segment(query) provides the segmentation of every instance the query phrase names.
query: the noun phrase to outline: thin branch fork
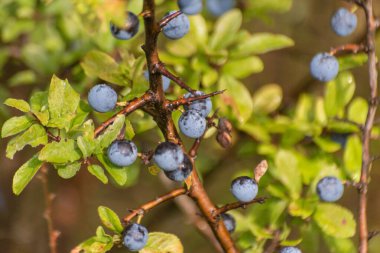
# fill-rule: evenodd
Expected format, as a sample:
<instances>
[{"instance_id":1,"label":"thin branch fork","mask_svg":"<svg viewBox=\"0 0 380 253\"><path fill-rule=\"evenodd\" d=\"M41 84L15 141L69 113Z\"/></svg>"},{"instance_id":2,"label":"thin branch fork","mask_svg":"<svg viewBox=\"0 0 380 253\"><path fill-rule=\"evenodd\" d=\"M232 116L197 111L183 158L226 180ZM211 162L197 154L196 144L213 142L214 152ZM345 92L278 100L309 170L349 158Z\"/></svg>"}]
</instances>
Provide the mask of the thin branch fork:
<instances>
[{"instance_id":1,"label":"thin branch fork","mask_svg":"<svg viewBox=\"0 0 380 253\"><path fill-rule=\"evenodd\" d=\"M96 129L94 133L95 137L99 136L101 132L105 130L106 128L114 122L117 116L122 115L127 115L138 109L142 108L142 107L153 99L153 95L151 93L147 92L142 96L138 98L136 98L132 100L121 110L112 117L106 121L104 122L97 128Z\"/></svg>"},{"instance_id":2,"label":"thin branch fork","mask_svg":"<svg viewBox=\"0 0 380 253\"><path fill-rule=\"evenodd\" d=\"M172 191L144 204L139 207L138 209L132 210L130 214L129 214L123 218L124 222L128 223L134 218L137 216L141 216L143 215L150 210L164 202L177 198L179 196L187 194L187 190L185 188L181 188Z\"/></svg>"},{"instance_id":3,"label":"thin branch fork","mask_svg":"<svg viewBox=\"0 0 380 253\"><path fill-rule=\"evenodd\" d=\"M213 213L215 217L223 213L225 213L231 210L242 208L246 208L249 205L257 203L259 204L263 204L269 198L267 197L259 197L261 198L257 198L249 202L234 202L229 204L223 205L225 206L220 207Z\"/></svg>"}]
</instances>

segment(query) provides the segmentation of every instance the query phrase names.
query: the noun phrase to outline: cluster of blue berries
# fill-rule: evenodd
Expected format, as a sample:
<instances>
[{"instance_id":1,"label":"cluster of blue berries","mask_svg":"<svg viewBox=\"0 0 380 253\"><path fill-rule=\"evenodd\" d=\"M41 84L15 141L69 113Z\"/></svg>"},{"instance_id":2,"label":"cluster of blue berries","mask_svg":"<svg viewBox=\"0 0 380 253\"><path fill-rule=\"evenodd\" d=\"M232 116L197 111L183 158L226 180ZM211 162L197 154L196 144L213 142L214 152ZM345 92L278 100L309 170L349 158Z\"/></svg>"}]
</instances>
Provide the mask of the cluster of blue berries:
<instances>
[{"instance_id":1,"label":"cluster of blue berries","mask_svg":"<svg viewBox=\"0 0 380 253\"><path fill-rule=\"evenodd\" d=\"M212 103L210 97L194 101L190 105L184 106L185 111L179 119L178 124L181 131L184 135L190 138L199 138L203 135L207 128L207 122L206 118L212 110ZM193 93L188 93L184 95L184 98L190 98L205 95L202 91L196 91Z\"/></svg>"},{"instance_id":2,"label":"cluster of blue berries","mask_svg":"<svg viewBox=\"0 0 380 253\"><path fill-rule=\"evenodd\" d=\"M310 72L313 77L318 80L322 82L327 82L334 79L337 75L339 71L339 65L338 61L335 56L329 53L323 52L325 53L319 53L312 58L310 65ZM334 14L331 19L331 25L333 30L337 35L342 36L347 36L351 34L355 30L357 26L357 18L355 14L344 8L339 8Z\"/></svg>"}]
</instances>

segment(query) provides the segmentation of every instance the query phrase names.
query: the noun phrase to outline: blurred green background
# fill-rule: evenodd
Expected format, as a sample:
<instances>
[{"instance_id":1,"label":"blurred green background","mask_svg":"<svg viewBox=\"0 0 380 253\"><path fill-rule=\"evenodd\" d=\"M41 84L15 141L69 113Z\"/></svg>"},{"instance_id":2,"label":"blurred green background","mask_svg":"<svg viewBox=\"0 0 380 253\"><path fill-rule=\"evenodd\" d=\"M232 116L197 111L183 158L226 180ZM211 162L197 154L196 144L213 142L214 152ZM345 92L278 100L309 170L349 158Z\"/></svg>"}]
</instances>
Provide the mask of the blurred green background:
<instances>
[{"instance_id":1,"label":"blurred green background","mask_svg":"<svg viewBox=\"0 0 380 253\"><path fill-rule=\"evenodd\" d=\"M98 49L109 52L119 44L103 34L107 31L108 24L101 24L93 17L99 14L88 12L84 6L94 4L99 1L72 1L73 6L65 1L13 1L1 0L0 5L0 24L2 31L0 39L0 104L8 97L28 99L33 89L46 87L54 72L61 78L67 78L77 91L82 91L83 100L92 80L85 77L78 63L90 49ZM329 19L335 9L346 4L341 1L317 0L294 0L291 9L284 13L275 13L270 15L270 19L254 19L243 25L251 33L262 32L281 33L293 39L295 43L294 47L262 55L265 67L263 72L244 79L244 84L253 93L262 85L268 83L276 83L282 86L284 94L283 110L295 105L301 93L323 94L323 84L316 82L310 77L308 67L310 59L316 52L327 51L333 46L362 40L365 33L363 12L359 12L359 27L350 38L339 38L330 30ZM49 187L56 195L54 202L53 215L56 228L62 232L58 240L59 252L68 252L80 242L92 235L99 223L96 209L100 205L109 206L121 216L131 209L167 191L168 182L160 176L153 176L145 166L134 173L138 180L131 179L131 187L121 188L111 184L104 185L85 170L81 170L72 180L63 180L54 173L49 173ZM36 177L19 197L12 194L12 178L15 171L33 153L31 148L26 148L21 152L17 153L13 161L4 157L7 139L1 139L0 194L0 251L12 253L48 252L48 241L46 222L43 217L44 205L41 183ZM263 157L241 154L240 144L255 141L246 134L237 131L233 133L234 144L229 150L222 150L212 138L205 141L200 150L201 156L198 163L204 172L203 176L206 188L214 202L221 204L234 201L229 189L231 178L242 169L252 169ZM185 252L209 253L215 251L208 241L197 232L174 202L162 205L150 212L144 219L144 223L152 231L161 231L176 234L184 244ZM380 228L379 212L380 208L380 170L379 163L375 162L372 168L368 214L370 231ZM368 97L368 84L367 69L363 67L353 70L357 83L356 93L364 98ZM348 208L356 215L358 197L355 189L348 187L343 198L338 203ZM149 131L136 137L138 145L146 150L156 145L155 132ZM380 237L375 237L370 243L370 253L380 252ZM1 121L18 112L1 107ZM373 144L373 155L380 155L380 146L376 140ZM15 13L7 12L2 7L14 4ZM375 10L380 17L380 1L375 1ZM71 13L75 4L78 16ZM22 25L14 25L18 19L22 20ZM88 22L86 27L81 26L84 19ZM328 252L322 246L318 252ZM19 34L16 29L23 29L23 33ZM112 13L112 7L104 12ZM377 44L380 49L380 37ZM113 252L124 252L117 249ZM64 37L64 42L58 39Z\"/></svg>"}]
</instances>

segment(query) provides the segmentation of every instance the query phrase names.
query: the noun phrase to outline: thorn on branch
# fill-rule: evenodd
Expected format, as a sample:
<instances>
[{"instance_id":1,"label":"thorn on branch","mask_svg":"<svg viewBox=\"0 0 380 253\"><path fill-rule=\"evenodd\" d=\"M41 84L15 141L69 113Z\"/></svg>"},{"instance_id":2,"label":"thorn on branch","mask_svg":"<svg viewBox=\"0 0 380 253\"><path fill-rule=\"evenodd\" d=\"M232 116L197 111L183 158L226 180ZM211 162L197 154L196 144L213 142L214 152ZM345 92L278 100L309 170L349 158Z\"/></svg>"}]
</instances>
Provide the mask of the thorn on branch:
<instances>
[{"instance_id":1,"label":"thorn on branch","mask_svg":"<svg viewBox=\"0 0 380 253\"><path fill-rule=\"evenodd\" d=\"M344 52L357 53L361 51L366 51L366 46L363 44L345 44L347 45L342 45L337 47L331 48L329 53L332 55L335 55L339 53Z\"/></svg>"},{"instance_id":2,"label":"thorn on branch","mask_svg":"<svg viewBox=\"0 0 380 253\"><path fill-rule=\"evenodd\" d=\"M223 91L218 91L203 95L199 96L190 97L186 98L183 97L179 99L173 101L169 101L167 105L166 105L169 110L174 110L181 106L186 105L188 105L195 101L201 100L218 95L223 93L227 90L221 90Z\"/></svg>"},{"instance_id":3,"label":"thorn on branch","mask_svg":"<svg viewBox=\"0 0 380 253\"><path fill-rule=\"evenodd\" d=\"M172 20L182 14L182 12L181 11L177 11L169 15L164 18L159 22L159 27L160 25L161 29L165 26Z\"/></svg>"},{"instance_id":4,"label":"thorn on branch","mask_svg":"<svg viewBox=\"0 0 380 253\"><path fill-rule=\"evenodd\" d=\"M380 234L380 231L378 230L374 230L376 231L370 231L368 235L368 241L369 241Z\"/></svg>"},{"instance_id":5,"label":"thorn on branch","mask_svg":"<svg viewBox=\"0 0 380 253\"><path fill-rule=\"evenodd\" d=\"M181 88L186 90L192 93L193 93L196 91L191 88L178 77L169 72L162 63L159 63L154 65L153 72L156 71L167 77L173 81L181 87Z\"/></svg>"},{"instance_id":6,"label":"thorn on branch","mask_svg":"<svg viewBox=\"0 0 380 253\"><path fill-rule=\"evenodd\" d=\"M225 205L219 208L213 213L214 217L215 217L223 213L225 213L231 210L232 210L240 208L246 208L248 205L257 203L259 204L263 204L269 198L267 197L259 197L261 198L257 198L249 202L235 202L228 204Z\"/></svg>"}]
</instances>

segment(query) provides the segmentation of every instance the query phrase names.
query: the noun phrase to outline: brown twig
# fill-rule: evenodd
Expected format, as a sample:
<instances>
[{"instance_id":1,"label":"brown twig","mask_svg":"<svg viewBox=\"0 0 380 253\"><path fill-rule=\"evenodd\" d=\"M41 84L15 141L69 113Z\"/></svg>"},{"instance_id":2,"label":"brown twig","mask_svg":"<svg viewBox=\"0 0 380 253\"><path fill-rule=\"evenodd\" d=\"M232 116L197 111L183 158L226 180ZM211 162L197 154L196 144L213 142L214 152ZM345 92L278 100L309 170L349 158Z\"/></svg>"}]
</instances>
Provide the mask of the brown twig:
<instances>
[{"instance_id":1,"label":"brown twig","mask_svg":"<svg viewBox=\"0 0 380 253\"><path fill-rule=\"evenodd\" d=\"M167 25L170 21L182 14L182 12L181 11L177 11L169 15L164 18L159 22L159 26L162 28Z\"/></svg>"},{"instance_id":2,"label":"brown twig","mask_svg":"<svg viewBox=\"0 0 380 253\"><path fill-rule=\"evenodd\" d=\"M125 216L123 220L127 223L129 223L132 219L136 217L136 216L143 215L150 210L162 203L175 198L179 196L187 194L187 190L185 188L181 188L172 191L153 200L146 203L142 205L137 209L131 211L131 213L126 216Z\"/></svg>"},{"instance_id":3,"label":"brown twig","mask_svg":"<svg viewBox=\"0 0 380 253\"><path fill-rule=\"evenodd\" d=\"M269 198L265 197L259 197L261 198L257 198L249 202L238 202L230 203L218 208L214 213L215 216L228 212L228 211L240 208L245 208L249 205L256 203L263 204Z\"/></svg>"},{"instance_id":4,"label":"brown twig","mask_svg":"<svg viewBox=\"0 0 380 253\"><path fill-rule=\"evenodd\" d=\"M278 246L279 245L281 232L278 230L277 229L274 233L274 236L267 248L265 249L264 253L271 253L275 252L275 251Z\"/></svg>"},{"instance_id":5,"label":"brown twig","mask_svg":"<svg viewBox=\"0 0 380 253\"><path fill-rule=\"evenodd\" d=\"M339 46L332 48L331 48L329 53L332 55L335 55L339 53L346 52L353 53L357 53L361 51L366 51L366 46L363 44L346 44L344 45Z\"/></svg>"},{"instance_id":6,"label":"brown twig","mask_svg":"<svg viewBox=\"0 0 380 253\"><path fill-rule=\"evenodd\" d=\"M174 110L181 106L186 105L188 105L195 101L201 100L218 95L223 93L227 90L222 90L220 91L216 91L208 94L197 96L185 98L185 97L180 98L176 100L170 101L167 103L166 107L170 110Z\"/></svg>"},{"instance_id":7,"label":"brown twig","mask_svg":"<svg viewBox=\"0 0 380 253\"><path fill-rule=\"evenodd\" d=\"M138 109L142 108L145 104L152 100L152 96L153 97L151 93L147 92L142 96L138 98L136 98L130 101L122 110L117 113L112 117L106 121L104 122L97 128L96 129L94 133L95 137L96 137L110 125L113 123L118 115L127 115Z\"/></svg>"},{"instance_id":8,"label":"brown twig","mask_svg":"<svg viewBox=\"0 0 380 253\"><path fill-rule=\"evenodd\" d=\"M182 88L192 93L193 93L196 91L191 88L183 81L178 77L173 74L165 68L163 64L160 62L154 65L155 72L156 71L172 80Z\"/></svg>"},{"instance_id":9,"label":"brown twig","mask_svg":"<svg viewBox=\"0 0 380 253\"><path fill-rule=\"evenodd\" d=\"M60 232L59 231L54 229L54 225L52 215L52 201L55 197L54 194L50 193L48 187L48 180L47 173L48 175L47 164L43 163L40 170L39 179L40 179L42 183L45 201L45 209L44 216L47 222L49 237L49 243L50 253L57 253L57 240L60 234Z\"/></svg>"},{"instance_id":10,"label":"brown twig","mask_svg":"<svg viewBox=\"0 0 380 253\"><path fill-rule=\"evenodd\" d=\"M363 149L362 152L362 159L361 174L359 184L360 186L359 193L359 253L368 253L368 236L367 213L367 198L368 184L369 170L372 162L370 152L371 133L375 118L378 102L378 80L377 82L378 75L376 59L375 44L376 22L373 11L373 0L366 0L365 2L359 1L354 1L362 7L365 13L367 24L367 43L368 63L370 94L370 101L369 108L364 126L362 140Z\"/></svg>"}]
</instances>

